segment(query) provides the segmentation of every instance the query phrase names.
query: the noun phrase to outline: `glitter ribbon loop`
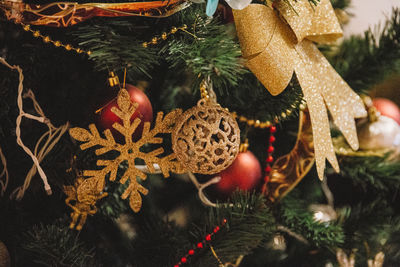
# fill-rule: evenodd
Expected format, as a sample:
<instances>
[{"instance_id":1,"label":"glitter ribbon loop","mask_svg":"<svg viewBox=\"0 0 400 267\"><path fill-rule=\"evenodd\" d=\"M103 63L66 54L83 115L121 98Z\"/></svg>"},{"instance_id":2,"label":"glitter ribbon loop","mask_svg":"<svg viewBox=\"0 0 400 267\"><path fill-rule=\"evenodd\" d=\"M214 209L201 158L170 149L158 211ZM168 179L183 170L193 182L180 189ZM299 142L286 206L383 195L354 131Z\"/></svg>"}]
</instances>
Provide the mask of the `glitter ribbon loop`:
<instances>
[{"instance_id":1,"label":"glitter ribbon loop","mask_svg":"<svg viewBox=\"0 0 400 267\"><path fill-rule=\"evenodd\" d=\"M320 43L331 43L343 36L342 30L329 0L323 0L314 7L307 1L302 0L298 1L290 0L291 7L284 1L277 2L276 6L280 13L280 14L291 28L297 39L297 44L307 38L308 39Z\"/></svg>"},{"instance_id":2,"label":"glitter ribbon loop","mask_svg":"<svg viewBox=\"0 0 400 267\"><path fill-rule=\"evenodd\" d=\"M295 73L304 93L304 97L308 105L312 124L315 155L319 179L323 179L326 158L335 170L340 171L331 139L328 114L328 109L335 123L353 149L358 149L358 142L354 119L367 115L361 100L332 67L313 42L330 43L342 36L342 31L329 0L321 0L317 6L312 7L307 0L289 0L291 7L283 1L276 2L276 11L267 6L259 4L252 4L242 10L233 10L238 35L242 50L243 57L247 59L246 64L249 68L272 95L278 95L286 88Z\"/></svg>"}]
</instances>

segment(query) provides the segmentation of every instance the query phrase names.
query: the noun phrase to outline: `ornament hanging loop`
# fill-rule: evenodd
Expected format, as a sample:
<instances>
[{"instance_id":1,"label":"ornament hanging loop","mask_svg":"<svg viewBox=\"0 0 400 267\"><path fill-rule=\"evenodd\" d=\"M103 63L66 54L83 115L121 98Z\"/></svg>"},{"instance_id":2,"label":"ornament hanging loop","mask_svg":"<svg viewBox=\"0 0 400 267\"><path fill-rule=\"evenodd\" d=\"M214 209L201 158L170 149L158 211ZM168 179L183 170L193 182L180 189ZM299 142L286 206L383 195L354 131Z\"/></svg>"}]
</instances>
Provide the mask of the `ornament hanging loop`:
<instances>
[{"instance_id":1,"label":"ornament hanging loop","mask_svg":"<svg viewBox=\"0 0 400 267\"><path fill-rule=\"evenodd\" d=\"M217 98L215 92L214 92L210 76L207 76L207 78L203 79L200 84L200 88L201 98L208 100L206 101L210 100L215 103L217 103Z\"/></svg>"},{"instance_id":2,"label":"ornament hanging loop","mask_svg":"<svg viewBox=\"0 0 400 267\"><path fill-rule=\"evenodd\" d=\"M241 143L239 148L239 152L245 152L247 151L249 146L248 139L246 138L245 142Z\"/></svg>"}]
</instances>

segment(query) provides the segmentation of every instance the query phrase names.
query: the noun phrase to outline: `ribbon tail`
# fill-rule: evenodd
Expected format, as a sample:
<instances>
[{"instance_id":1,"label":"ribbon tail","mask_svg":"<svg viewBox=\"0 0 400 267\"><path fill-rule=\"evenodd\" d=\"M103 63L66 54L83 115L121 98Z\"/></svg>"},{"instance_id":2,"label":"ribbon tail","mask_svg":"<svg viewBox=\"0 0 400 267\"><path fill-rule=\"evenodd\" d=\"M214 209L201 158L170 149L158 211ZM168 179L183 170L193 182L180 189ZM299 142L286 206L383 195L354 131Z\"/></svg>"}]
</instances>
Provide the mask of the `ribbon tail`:
<instances>
[{"instance_id":1,"label":"ribbon tail","mask_svg":"<svg viewBox=\"0 0 400 267\"><path fill-rule=\"evenodd\" d=\"M336 172L339 172L339 165L335 153L331 137L328 114L321 91L321 85L318 81L319 77L315 77L313 74L313 69L318 67L313 65L311 61L304 56L301 49L298 49L299 62L298 63L295 70L297 77L303 91L304 97L307 103L310 114L312 126L314 147L317 171L319 179L323 181L326 159L328 160Z\"/></svg>"},{"instance_id":2,"label":"ribbon tail","mask_svg":"<svg viewBox=\"0 0 400 267\"><path fill-rule=\"evenodd\" d=\"M307 58L311 61L314 66L318 64L318 67L314 67L310 69L314 77L318 77L317 81L323 98L332 116L334 122L340 130L353 150L358 150L359 145L355 121L355 118L365 117L367 114L361 99L349 86L332 67L324 56L312 42L306 40L299 44L298 46Z\"/></svg>"}]
</instances>

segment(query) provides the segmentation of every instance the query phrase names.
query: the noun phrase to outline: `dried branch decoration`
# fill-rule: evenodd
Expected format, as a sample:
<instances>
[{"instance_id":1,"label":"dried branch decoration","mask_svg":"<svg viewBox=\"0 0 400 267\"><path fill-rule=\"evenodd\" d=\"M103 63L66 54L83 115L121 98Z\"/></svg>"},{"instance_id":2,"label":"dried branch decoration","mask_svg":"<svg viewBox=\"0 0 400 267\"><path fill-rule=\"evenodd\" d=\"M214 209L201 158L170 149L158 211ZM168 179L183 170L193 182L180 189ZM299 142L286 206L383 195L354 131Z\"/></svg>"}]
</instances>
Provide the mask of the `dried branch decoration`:
<instances>
[{"instance_id":1,"label":"dried branch decoration","mask_svg":"<svg viewBox=\"0 0 400 267\"><path fill-rule=\"evenodd\" d=\"M172 143L173 149L179 160L193 173L210 174L215 174L225 169L230 166L236 157L239 151L240 139L240 130L236 121L229 112L218 104L204 99L200 99L196 106L186 111L179 120L172 134Z\"/></svg>"},{"instance_id":2,"label":"dried branch decoration","mask_svg":"<svg viewBox=\"0 0 400 267\"><path fill-rule=\"evenodd\" d=\"M162 112L157 113L154 129L150 129L150 123L145 121L141 139L135 142L132 141L132 136L141 121L138 117L133 122L129 121L132 115L138 107L138 103L132 103L128 93L125 89L121 89L118 95L117 101L118 107L114 107L110 110L117 115L122 121L122 125L114 122L113 127L125 137L125 144L120 144L116 142L110 130L108 129L104 131L105 138L101 137L95 125L91 124L89 127L89 131L81 128L73 128L69 131L72 138L82 142L81 149L84 150L96 146L102 146L95 151L97 156L102 155L111 151L116 151L120 153L115 159L109 160L98 159L97 164L102 170L85 170L82 175L88 178L82 184L88 183L95 184L99 193L103 191L105 184L105 177L109 174L110 181L116 181L118 168L122 162L128 162L128 167L120 179L120 183L124 184L129 180L129 185L121 197L126 200L129 196L130 206L134 212L138 212L142 205L142 199L140 193L145 195L149 192L137 181L137 177L144 181L147 177L146 173L135 167L135 159L139 158L144 160L150 173L155 173L154 163L159 166L164 177L169 177L169 172L180 173L186 172L183 166L176 158L176 155L173 153L163 157L159 156L164 153L164 148L158 148L147 153L140 149L147 144L160 144L164 140L160 137L155 136L161 133L171 133L177 118L181 115L182 111L179 109L173 111L164 116Z\"/></svg>"}]
</instances>

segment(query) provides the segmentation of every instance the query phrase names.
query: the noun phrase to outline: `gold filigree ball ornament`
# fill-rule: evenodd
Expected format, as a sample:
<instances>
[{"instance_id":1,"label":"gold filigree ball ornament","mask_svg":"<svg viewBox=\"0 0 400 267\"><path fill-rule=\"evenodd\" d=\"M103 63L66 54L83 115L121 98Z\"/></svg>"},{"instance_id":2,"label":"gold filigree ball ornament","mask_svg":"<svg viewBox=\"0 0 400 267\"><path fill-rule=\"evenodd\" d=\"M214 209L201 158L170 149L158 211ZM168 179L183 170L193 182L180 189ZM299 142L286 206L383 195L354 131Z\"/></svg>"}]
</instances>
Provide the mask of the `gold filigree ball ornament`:
<instances>
[{"instance_id":1,"label":"gold filigree ball ornament","mask_svg":"<svg viewBox=\"0 0 400 267\"><path fill-rule=\"evenodd\" d=\"M10 256L6 246L5 246L3 242L0 241L0 266L3 267L9 267L10 265Z\"/></svg>"},{"instance_id":2,"label":"gold filigree ball ornament","mask_svg":"<svg viewBox=\"0 0 400 267\"><path fill-rule=\"evenodd\" d=\"M190 171L194 173L209 174L214 174L220 172L230 166L235 159L239 152L240 138L240 130L236 121L229 112L218 104L210 100L204 99L200 99L196 106L184 112L178 121L172 133L172 143L173 149L179 161Z\"/></svg>"}]
</instances>

